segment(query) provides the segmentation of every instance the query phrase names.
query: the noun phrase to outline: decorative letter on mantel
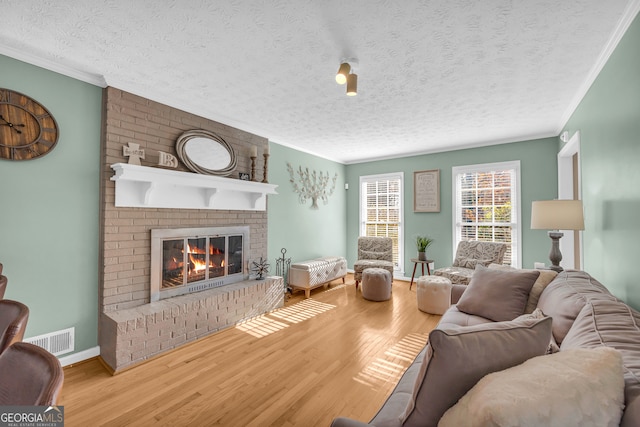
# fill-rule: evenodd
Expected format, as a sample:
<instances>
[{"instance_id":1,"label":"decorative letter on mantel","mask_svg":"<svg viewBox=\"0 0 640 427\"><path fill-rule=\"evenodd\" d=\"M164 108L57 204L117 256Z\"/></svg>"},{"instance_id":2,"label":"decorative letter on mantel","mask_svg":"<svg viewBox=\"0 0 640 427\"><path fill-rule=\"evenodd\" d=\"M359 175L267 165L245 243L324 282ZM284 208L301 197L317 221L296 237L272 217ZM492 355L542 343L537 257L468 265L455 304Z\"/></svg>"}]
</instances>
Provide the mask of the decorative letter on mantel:
<instances>
[{"instance_id":1,"label":"decorative letter on mantel","mask_svg":"<svg viewBox=\"0 0 640 427\"><path fill-rule=\"evenodd\" d=\"M328 198L334 191L338 174L336 173L332 179L332 184L330 190L328 187L330 177L328 172L324 174L321 172L311 171L307 168L303 169L301 165L296 172L300 183L296 182L295 174L291 165L287 162L287 168L290 175L290 181L293 186L294 192L299 193L299 201L303 204L310 198L312 201L311 209L319 209L317 202L319 197L325 205L328 203Z\"/></svg>"},{"instance_id":2,"label":"decorative letter on mantel","mask_svg":"<svg viewBox=\"0 0 640 427\"><path fill-rule=\"evenodd\" d=\"M128 164L141 165L140 159L145 159L145 149L140 149L140 145L136 143L129 142L127 146L123 146L123 154L125 157L129 157Z\"/></svg>"}]
</instances>

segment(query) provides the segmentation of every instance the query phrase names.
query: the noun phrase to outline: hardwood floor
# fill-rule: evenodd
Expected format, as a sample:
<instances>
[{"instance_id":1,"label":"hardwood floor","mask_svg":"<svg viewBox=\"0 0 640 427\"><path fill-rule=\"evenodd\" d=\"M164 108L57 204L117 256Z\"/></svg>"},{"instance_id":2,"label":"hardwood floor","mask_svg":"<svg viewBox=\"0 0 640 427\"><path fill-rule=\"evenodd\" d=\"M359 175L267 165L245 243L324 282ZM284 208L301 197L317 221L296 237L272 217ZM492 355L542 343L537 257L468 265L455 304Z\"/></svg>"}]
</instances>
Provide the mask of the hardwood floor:
<instances>
[{"instance_id":1,"label":"hardwood floor","mask_svg":"<svg viewBox=\"0 0 640 427\"><path fill-rule=\"evenodd\" d=\"M415 356L425 344L429 330L434 328L440 317L417 310L415 288L409 291L409 282L394 281L392 300L382 302L364 301L360 292L356 293L353 278L349 274L346 286L335 280L329 289L317 288L306 301L303 293L295 293L281 309L200 340L114 376L110 375L97 359L65 368L65 382L59 404L64 405L66 426L143 426L156 425L179 426L328 426L335 416L347 416L367 422L375 414Z\"/></svg>"}]
</instances>

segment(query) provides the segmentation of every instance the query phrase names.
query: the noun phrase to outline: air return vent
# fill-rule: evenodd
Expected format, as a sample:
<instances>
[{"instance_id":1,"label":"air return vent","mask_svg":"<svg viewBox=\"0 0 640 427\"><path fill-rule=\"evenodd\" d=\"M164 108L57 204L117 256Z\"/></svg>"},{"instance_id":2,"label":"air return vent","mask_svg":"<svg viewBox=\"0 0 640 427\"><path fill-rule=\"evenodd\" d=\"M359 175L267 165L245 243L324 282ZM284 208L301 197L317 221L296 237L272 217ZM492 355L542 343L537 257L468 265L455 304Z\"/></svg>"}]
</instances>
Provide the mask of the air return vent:
<instances>
[{"instance_id":1,"label":"air return vent","mask_svg":"<svg viewBox=\"0 0 640 427\"><path fill-rule=\"evenodd\" d=\"M23 341L36 345L45 349L56 356L74 351L74 342L75 328L73 327L67 329L49 333L38 336L25 339Z\"/></svg>"}]
</instances>

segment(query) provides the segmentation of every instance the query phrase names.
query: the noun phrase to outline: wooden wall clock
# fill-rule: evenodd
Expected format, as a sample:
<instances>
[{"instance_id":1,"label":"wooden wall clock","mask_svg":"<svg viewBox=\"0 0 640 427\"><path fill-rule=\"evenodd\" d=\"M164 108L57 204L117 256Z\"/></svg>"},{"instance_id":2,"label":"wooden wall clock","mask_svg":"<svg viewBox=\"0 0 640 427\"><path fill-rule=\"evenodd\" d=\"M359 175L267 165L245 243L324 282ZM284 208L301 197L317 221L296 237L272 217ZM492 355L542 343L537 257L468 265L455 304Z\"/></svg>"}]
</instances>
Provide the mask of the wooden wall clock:
<instances>
[{"instance_id":1,"label":"wooden wall clock","mask_svg":"<svg viewBox=\"0 0 640 427\"><path fill-rule=\"evenodd\" d=\"M0 88L0 159L17 160L28 160L40 157L51 151L57 143L59 134L57 123L49 111L41 104L28 96L12 90Z\"/></svg>"}]
</instances>

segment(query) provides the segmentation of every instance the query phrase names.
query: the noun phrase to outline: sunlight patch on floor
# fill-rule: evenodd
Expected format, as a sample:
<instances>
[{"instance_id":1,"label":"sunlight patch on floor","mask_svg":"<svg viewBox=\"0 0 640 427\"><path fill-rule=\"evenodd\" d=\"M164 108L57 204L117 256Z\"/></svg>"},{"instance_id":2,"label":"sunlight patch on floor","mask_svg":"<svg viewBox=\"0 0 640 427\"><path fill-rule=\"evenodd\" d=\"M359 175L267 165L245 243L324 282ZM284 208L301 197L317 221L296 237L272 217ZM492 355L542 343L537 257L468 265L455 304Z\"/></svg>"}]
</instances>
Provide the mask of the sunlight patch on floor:
<instances>
[{"instance_id":1,"label":"sunlight patch on floor","mask_svg":"<svg viewBox=\"0 0 640 427\"><path fill-rule=\"evenodd\" d=\"M310 299L306 299L302 301L287 307L277 309L272 312L258 316L237 325L235 328L258 338L261 338L283 329L293 324L308 320L337 306L320 302Z\"/></svg>"},{"instance_id":2,"label":"sunlight patch on floor","mask_svg":"<svg viewBox=\"0 0 640 427\"><path fill-rule=\"evenodd\" d=\"M390 348L385 353L385 355L392 358L399 358L405 361L412 362L416 356L424 347L428 338L428 334L419 334L416 333L407 335L396 344Z\"/></svg>"},{"instance_id":3,"label":"sunlight patch on floor","mask_svg":"<svg viewBox=\"0 0 640 427\"><path fill-rule=\"evenodd\" d=\"M322 292L330 292L341 289L345 288L348 285L346 284L340 284L336 285L332 285L327 289Z\"/></svg>"},{"instance_id":4,"label":"sunlight patch on floor","mask_svg":"<svg viewBox=\"0 0 640 427\"><path fill-rule=\"evenodd\" d=\"M287 307L278 309L268 314L269 315L286 321L292 323L298 323L307 320L327 311L337 307L335 305L323 303L312 299L306 299Z\"/></svg>"},{"instance_id":5,"label":"sunlight patch on floor","mask_svg":"<svg viewBox=\"0 0 640 427\"><path fill-rule=\"evenodd\" d=\"M378 357L360 371L354 380L369 387L376 388L381 385L388 382L397 382L400 378L406 369L424 347L428 338L428 334L411 333L404 337L398 342L385 351L383 357Z\"/></svg>"},{"instance_id":6,"label":"sunlight patch on floor","mask_svg":"<svg viewBox=\"0 0 640 427\"><path fill-rule=\"evenodd\" d=\"M254 318L236 325L236 329L247 333L257 338L261 338L283 329L290 325L270 318L265 315Z\"/></svg>"},{"instance_id":7,"label":"sunlight patch on floor","mask_svg":"<svg viewBox=\"0 0 640 427\"><path fill-rule=\"evenodd\" d=\"M354 379L356 381L367 386L375 389L386 382L399 380L404 370L405 366L390 362L382 358L377 358L362 370Z\"/></svg>"}]
</instances>

